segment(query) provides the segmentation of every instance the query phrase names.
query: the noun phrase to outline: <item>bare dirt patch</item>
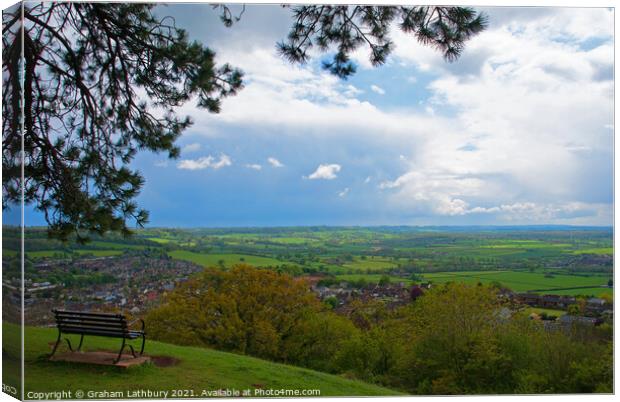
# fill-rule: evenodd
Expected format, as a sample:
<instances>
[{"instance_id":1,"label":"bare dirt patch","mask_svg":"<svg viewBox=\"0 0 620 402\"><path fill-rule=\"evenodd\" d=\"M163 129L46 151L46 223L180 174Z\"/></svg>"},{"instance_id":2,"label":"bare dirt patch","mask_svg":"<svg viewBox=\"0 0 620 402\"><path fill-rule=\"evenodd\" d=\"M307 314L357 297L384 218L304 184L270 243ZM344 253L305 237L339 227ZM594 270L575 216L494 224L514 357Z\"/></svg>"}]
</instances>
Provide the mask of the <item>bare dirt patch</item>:
<instances>
[{"instance_id":1,"label":"bare dirt patch","mask_svg":"<svg viewBox=\"0 0 620 402\"><path fill-rule=\"evenodd\" d=\"M158 367L167 367L174 366L180 363L180 360L176 358L169 356L149 356L154 365Z\"/></svg>"}]
</instances>

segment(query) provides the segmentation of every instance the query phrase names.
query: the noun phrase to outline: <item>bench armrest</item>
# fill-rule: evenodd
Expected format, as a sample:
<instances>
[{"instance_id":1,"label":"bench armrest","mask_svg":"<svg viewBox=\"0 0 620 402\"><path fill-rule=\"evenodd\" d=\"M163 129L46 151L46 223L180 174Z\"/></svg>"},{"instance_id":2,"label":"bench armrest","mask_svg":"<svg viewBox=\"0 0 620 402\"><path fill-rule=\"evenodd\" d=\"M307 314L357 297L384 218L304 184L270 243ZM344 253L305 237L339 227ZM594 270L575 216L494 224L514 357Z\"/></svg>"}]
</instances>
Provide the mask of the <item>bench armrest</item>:
<instances>
[{"instance_id":1,"label":"bench armrest","mask_svg":"<svg viewBox=\"0 0 620 402\"><path fill-rule=\"evenodd\" d=\"M128 323L127 326L130 327L134 324L138 322L142 323L141 324L141 331L144 332L145 328L145 323L143 319L139 318Z\"/></svg>"}]
</instances>

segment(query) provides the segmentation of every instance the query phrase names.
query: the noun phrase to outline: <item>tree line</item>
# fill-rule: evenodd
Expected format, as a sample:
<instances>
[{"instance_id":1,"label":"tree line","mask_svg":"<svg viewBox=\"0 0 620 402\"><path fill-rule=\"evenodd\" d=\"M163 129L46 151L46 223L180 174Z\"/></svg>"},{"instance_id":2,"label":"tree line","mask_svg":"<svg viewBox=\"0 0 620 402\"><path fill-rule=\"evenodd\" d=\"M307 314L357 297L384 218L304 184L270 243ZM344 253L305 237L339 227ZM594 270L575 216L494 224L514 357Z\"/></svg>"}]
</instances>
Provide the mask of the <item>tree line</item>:
<instances>
[{"instance_id":1,"label":"tree line","mask_svg":"<svg viewBox=\"0 0 620 402\"><path fill-rule=\"evenodd\" d=\"M413 394L569 393L594 392L612 392L613 375L611 329L607 326L586 329L575 327L552 331L520 314L508 315L495 288L454 283L436 287L408 305L392 310L381 302L353 302L347 314L336 314L327 303L322 303L303 281L281 273L258 269L241 264L227 271L208 269L175 290L146 317L151 337L165 342L213 348L310 368L379 384Z\"/></svg>"}]
</instances>

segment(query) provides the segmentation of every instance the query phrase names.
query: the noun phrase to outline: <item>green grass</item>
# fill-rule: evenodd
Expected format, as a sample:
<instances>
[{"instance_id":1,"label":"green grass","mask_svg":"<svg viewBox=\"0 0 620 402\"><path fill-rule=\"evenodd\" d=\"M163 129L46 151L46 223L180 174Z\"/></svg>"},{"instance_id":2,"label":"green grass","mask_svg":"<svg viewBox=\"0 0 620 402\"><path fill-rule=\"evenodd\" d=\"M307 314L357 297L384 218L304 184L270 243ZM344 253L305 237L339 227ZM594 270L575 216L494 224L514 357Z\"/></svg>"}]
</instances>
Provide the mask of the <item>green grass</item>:
<instances>
[{"instance_id":1,"label":"green grass","mask_svg":"<svg viewBox=\"0 0 620 402\"><path fill-rule=\"evenodd\" d=\"M548 290L543 293L550 294L569 295L573 296L582 295L588 295L599 296L603 294L613 294L613 289L609 288L601 287L593 287L589 288L568 289L560 290Z\"/></svg>"},{"instance_id":2,"label":"green grass","mask_svg":"<svg viewBox=\"0 0 620 402\"><path fill-rule=\"evenodd\" d=\"M353 261L343 264L343 267L346 268L359 270L368 269L375 269L373 270L382 269L388 269L396 267L396 263L388 259L377 257L367 257L366 259L356 258Z\"/></svg>"},{"instance_id":3,"label":"green grass","mask_svg":"<svg viewBox=\"0 0 620 402\"><path fill-rule=\"evenodd\" d=\"M573 251L574 254L606 254L610 255L613 254L613 249L612 247L609 247L605 248L594 248L582 249Z\"/></svg>"},{"instance_id":4,"label":"green grass","mask_svg":"<svg viewBox=\"0 0 620 402\"><path fill-rule=\"evenodd\" d=\"M5 248L2 249L2 253L4 256L8 256L13 257L18 255L18 251L17 250L13 250Z\"/></svg>"},{"instance_id":5,"label":"green grass","mask_svg":"<svg viewBox=\"0 0 620 402\"><path fill-rule=\"evenodd\" d=\"M89 242L89 246L98 247L96 248L105 249L143 249L147 246L141 245L129 244L112 242L100 241L94 241L90 243Z\"/></svg>"},{"instance_id":6,"label":"green grass","mask_svg":"<svg viewBox=\"0 0 620 402\"><path fill-rule=\"evenodd\" d=\"M300 237L271 237L265 239L259 238L261 239L253 239L256 240L266 240L273 243L276 243L292 245L297 245L312 244L320 242L320 240L312 238Z\"/></svg>"},{"instance_id":7,"label":"green grass","mask_svg":"<svg viewBox=\"0 0 620 402\"><path fill-rule=\"evenodd\" d=\"M64 251L58 250L47 250L31 251L27 251L27 249L25 253L27 257L32 258L39 258L52 257L56 254L62 255Z\"/></svg>"},{"instance_id":8,"label":"green grass","mask_svg":"<svg viewBox=\"0 0 620 402\"><path fill-rule=\"evenodd\" d=\"M154 237L148 237L147 239L151 241L153 241L162 244L166 244L172 242L172 240L171 239Z\"/></svg>"},{"instance_id":9,"label":"green grass","mask_svg":"<svg viewBox=\"0 0 620 402\"><path fill-rule=\"evenodd\" d=\"M474 271L470 272L448 272L423 274L424 279L437 283L453 282L476 283L480 282L486 284L496 281L508 287L514 291L531 291L535 290L542 291L546 293L567 294L581 294L581 289L572 289L564 290L561 288L582 287L589 286L593 289L598 289L595 287L606 285L609 277L598 275L589 276L563 275L555 275L551 278L547 277L542 273L536 272L510 271L483 271L479 272ZM558 291L551 292L553 289ZM605 290L605 288L599 288Z\"/></svg>"},{"instance_id":10,"label":"green grass","mask_svg":"<svg viewBox=\"0 0 620 402\"><path fill-rule=\"evenodd\" d=\"M302 368L280 364L245 356L202 348L178 346L147 340L146 353L153 356L169 356L180 360L179 364L167 367L158 367L152 364L123 370L115 367L111 367L55 362L49 362L46 357L50 350L49 343L56 340L56 329L27 327L25 340L26 348L25 359L26 391L45 392L65 390L101 391L124 391L137 389L164 390L193 390L198 398L202 390L234 389L239 390L260 388L267 389L319 389L322 396L352 396L397 395L398 392L370 384ZM84 342L85 350L99 349L114 350L119 347L119 340L93 337L86 337ZM16 332L10 329L4 333ZM2 327L13 326L5 323Z\"/></svg>"},{"instance_id":11,"label":"green grass","mask_svg":"<svg viewBox=\"0 0 620 402\"><path fill-rule=\"evenodd\" d=\"M510 240L508 241L501 241L496 244L487 245L479 246L482 248L498 248L521 249L537 249L558 248L562 249L571 247L571 245L566 243L557 243L547 242L532 240Z\"/></svg>"},{"instance_id":12,"label":"green grass","mask_svg":"<svg viewBox=\"0 0 620 402\"><path fill-rule=\"evenodd\" d=\"M118 255L123 254L123 250L73 250L77 253L82 254L91 254L97 257L104 257Z\"/></svg>"},{"instance_id":13,"label":"green grass","mask_svg":"<svg viewBox=\"0 0 620 402\"><path fill-rule=\"evenodd\" d=\"M245 263L259 267L263 266L278 265L282 263L275 259L271 258L239 254L203 254L182 250L176 250L168 253L173 258L185 260L193 262L202 265L206 267L217 266L219 261L223 260L225 265L228 266L241 263ZM245 261L240 261L242 257Z\"/></svg>"},{"instance_id":14,"label":"green grass","mask_svg":"<svg viewBox=\"0 0 620 402\"><path fill-rule=\"evenodd\" d=\"M559 310L543 308L530 307L523 310L525 314L529 315L533 313L539 314L545 313L548 315L552 315L558 317L562 315L565 315L567 312L563 310Z\"/></svg>"}]
</instances>

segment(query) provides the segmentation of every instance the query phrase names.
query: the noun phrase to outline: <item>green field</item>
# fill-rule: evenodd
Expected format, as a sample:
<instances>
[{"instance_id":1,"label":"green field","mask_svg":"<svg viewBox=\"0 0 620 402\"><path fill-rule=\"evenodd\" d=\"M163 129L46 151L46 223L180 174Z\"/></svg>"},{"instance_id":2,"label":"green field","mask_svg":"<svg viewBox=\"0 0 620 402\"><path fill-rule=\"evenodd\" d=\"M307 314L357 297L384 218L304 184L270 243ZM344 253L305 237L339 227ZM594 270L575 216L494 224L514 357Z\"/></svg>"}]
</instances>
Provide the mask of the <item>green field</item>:
<instances>
[{"instance_id":1,"label":"green field","mask_svg":"<svg viewBox=\"0 0 620 402\"><path fill-rule=\"evenodd\" d=\"M149 237L146 239L153 241L157 243L164 244L170 243L172 240L167 238Z\"/></svg>"},{"instance_id":2,"label":"green field","mask_svg":"<svg viewBox=\"0 0 620 402\"><path fill-rule=\"evenodd\" d=\"M76 253L83 254L91 254L97 257L104 257L118 255L122 254L124 252L121 250L75 250Z\"/></svg>"},{"instance_id":3,"label":"green field","mask_svg":"<svg viewBox=\"0 0 620 402\"><path fill-rule=\"evenodd\" d=\"M363 259L357 258L350 262L343 264L343 268L349 268L357 270L370 269L376 270L377 269L388 269L396 267L396 263L387 259L384 259L376 257L370 257Z\"/></svg>"},{"instance_id":4,"label":"green field","mask_svg":"<svg viewBox=\"0 0 620 402\"><path fill-rule=\"evenodd\" d=\"M384 275L378 274L345 274L341 275L338 275L335 277L344 281L360 281L358 280L363 279L370 283L378 283ZM391 283L403 283L406 285L412 284L412 281L409 279L396 276L388 276Z\"/></svg>"},{"instance_id":5,"label":"green field","mask_svg":"<svg viewBox=\"0 0 620 402\"><path fill-rule=\"evenodd\" d=\"M179 360L178 364L166 367L158 367L152 364L128 369L90 365L49 362L45 357L50 351L49 343L55 341L57 334L56 329L27 327L25 339L26 349L25 355L26 391L45 392L66 390L101 391L124 391L138 389L163 390L193 389L195 397L199 397L202 390L234 389L239 390L260 388L265 389L319 389L322 396L354 396L397 395L398 392L370 384L302 368L275 363L250 357L201 348L176 346L147 340L146 354L153 356L168 356ZM86 351L99 349L116 350L119 346L118 340L104 338L86 337L84 343ZM13 352L11 345L18 344L16 326L4 323L4 354ZM15 383L14 374L16 370L5 356L3 363L5 383Z\"/></svg>"},{"instance_id":6,"label":"green field","mask_svg":"<svg viewBox=\"0 0 620 402\"><path fill-rule=\"evenodd\" d=\"M26 239L26 249L37 250L28 253L29 258L64 258L58 251L65 249L74 254L89 254L100 257L145 250L139 254L159 256L166 254L173 258L190 261L203 266L219 266L221 260L227 267L244 262L258 267L277 266L294 275L336 275L345 280L358 280L362 274L368 282L378 282L382 274L390 276L393 281L411 283L407 279L414 273L424 273L421 280L442 283L453 280L469 283L498 282L515 291L552 292L562 294L592 294L611 293L611 289L603 287L613 275L613 232L611 228L551 227L543 229L498 228L382 227L276 227L272 228L197 228L189 229L157 228L137 230L133 238L125 239L116 235L98 236L86 245L70 244L63 245L49 240L43 230L29 230ZM7 257L16 255L15 251L4 250ZM545 272L553 272L553 277L545 276Z\"/></svg>"},{"instance_id":7,"label":"green field","mask_svg":"<svg viewBox=\"0 0 620 402\"><path fill-rule=\"evenodd\" d=\"M299 245L310 244L320 242L320 240L312 238L302 237L274 237L270 238L260 238L260 240L265 240L270 242L284 244ZM257 240L259 239L254 239Z\"/></svg>"},{"instance_id":8,"label":"green field","mask_svg":"<svg viewBox=\"0 0 620 402\"><path fill-rule=\"evenodd\" d=\"M114 242L100 241L93 241L88 245L100 249L118 249L122 250L127 249L142 249L146 247L142 245L129 244Z\"/></svg>"},{"instance_id":9,"label":"green field","mask_svg":"<svg viewBox=\"0 0 620 402\"><path fill-rule=\"evenodd\" d=\"M52 257L55 255L62 255L65 253L61 250L40 250L38 251L26 251L25 253L27 257L34 258L46 258Z\"/></svg>"},{"instance_id":10,"label":"green field","mask_svg":"<svg viewBox=\"0 0 620 402\"><path fill-rule=\"evenodd\" d=\"M277 265L281 263L281 262L275 259L250 255L236 254L203 254L182 250L176 250L169 253L170 256L174 258L190 261L206 267L217 266L220 260L224 260L224 264L228 266L241 263L245 263L259 267L264 266ZM241 260L243 257L244 261Z\"/></svg>"},{"instance_id":11,"label":"green field","mask_svg":"<svg viewBox=\"0 0 620 402\"><path fill-rule=\"evenodd\" d=\"M613 295L613 288L595 287L590 288L569 289L557 290L548 290L543 293L550 294L567 295L571 296L584 295L589 295L600 296L604 294Z\"/></svg>"},{"instance_id":12,"label":"green field","mask_svg":"<svg viewBox=\"0 0 620 402\"><path fill-rule=\"evenodd\" d=\"M498 282L514 291L520 292L537 291L541 293L574 295L585 294L599 295L605 293L612 293L612 289L603 286L607 284L608 276L600 275L587 277L572 275L556 275L552 278L547 278L541 273L506 271L483 271L479 272L449 272L421 274L422 280L431 282L435 284L441 284L449 282L461 282L470 284ZM377 274L349 274L337 275L336 277L344 281L358 281L363 278L369 283L377 283L385 275ZM401 282L407 285L413 283L410 279L397 276L389 276L391 283L397 283Z\"/></svg>"},{"instance_id":13,"label":"green field","mask_svg":"<svg viewBox=\"0 0 620 402\"><path fill-rule=\"evenodd\" d=\"M604 247L606 248L593 248L576 250L572 253L577 254L607 254L612 255L613 253L613 248L609 247Z\"/></svg>"},{"instance_id":14,"label":"green field","mask_svg":"<svg viewBox=\"0 0 620 402\"><path fill-rule=\"evenodd\" d=\"M479 282L485 284L493 282L498 282L514 291L542 291L547 292L556 289L560 291L565 288L582 287L590 287L587 289L597 289L602 291L595 294L599 294L611 290L607 288L598 288L607 284L609 277L602 275L583 276L569 275L553 275L553 277L545 277L544 273L530 272L508 271L484 271L482 272L449 272L426 274L422 275L424 279L434 283L459 282L474 284ZM582 289L570 289L562 292L562 294L581 294Z\"/></svg>"},{"instance_id":15,"label":"green field","mask_svg":"<svg viewBox=\"0 0 620 402\"><path fill-rule=\"evenodd\" d=\"M552 243L534 240L512 240L508 241L500 241L495 244L482 246L482 248L494 248L517 249L543 249L551 247L556 248L567 249L571 247L571 245L567 243Z\"/></svg>"}]
</instances>

